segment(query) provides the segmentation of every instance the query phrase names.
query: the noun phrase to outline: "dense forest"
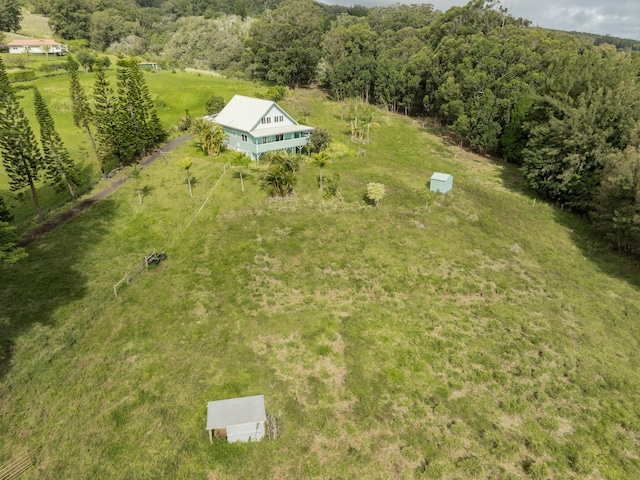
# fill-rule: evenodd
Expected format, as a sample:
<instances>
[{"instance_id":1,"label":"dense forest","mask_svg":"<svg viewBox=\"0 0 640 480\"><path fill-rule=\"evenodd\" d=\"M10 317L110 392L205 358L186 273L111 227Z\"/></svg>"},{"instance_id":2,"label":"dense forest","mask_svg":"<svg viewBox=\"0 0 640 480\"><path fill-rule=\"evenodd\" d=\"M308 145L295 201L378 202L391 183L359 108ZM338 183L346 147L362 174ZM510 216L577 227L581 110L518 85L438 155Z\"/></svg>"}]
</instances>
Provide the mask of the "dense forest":
<instances>
[{"instance_id":1,"label":"dense forest","mask_svg":"<svg viewBox=\"0 0 640 480\"><path fill-rule=\"evenodd\" d=\"M226 0L32 0L34 10L49 17L52 29L59 38L102 51L140 56L160 62L166 68L192 67L214 69L230 75L246 76L293 88L319 83L337 100L358 98L391 111L434 119L457 135L461 143L478 152L500 156L508 161L519 165L529 187L541 195L588 218L599 233L621 251L640 252L640 42L628 40L534 28L527 19L515 18L496 0L474 0L441 13L428 4L368 8L331 6L309 0Z\"/></svg>"}]
</instances>

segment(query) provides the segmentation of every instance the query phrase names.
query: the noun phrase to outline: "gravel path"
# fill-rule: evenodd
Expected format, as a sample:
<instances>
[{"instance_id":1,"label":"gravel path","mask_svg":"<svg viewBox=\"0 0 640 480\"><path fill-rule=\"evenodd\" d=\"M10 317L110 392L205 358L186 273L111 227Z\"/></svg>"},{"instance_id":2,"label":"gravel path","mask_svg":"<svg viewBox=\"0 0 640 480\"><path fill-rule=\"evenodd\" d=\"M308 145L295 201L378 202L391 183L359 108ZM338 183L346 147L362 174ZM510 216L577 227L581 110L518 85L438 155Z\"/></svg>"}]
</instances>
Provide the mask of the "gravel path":
<instances>
[{"instance_id":1,"label":"gravel path","mask_svg":"<svg viewBox=\"0 0 640 480\"><path fill-rule=\"evenodd\" d=\"M71 209L66 211L55 217L48 220L23 236L19 246L26 246L38 238L43 236L77 215L97 202L104 199L123 185L128 179L125 175L119 174L115 179L111 180L107 186L98 192L74 205ZM141 170L152 164L155 160L161 156L161 152L166 152L171 150L191 138L192 134L187 134L169 141L161 147L163 148L157 150L143 158L139 163Z\"/></svg>"}]
</instances>

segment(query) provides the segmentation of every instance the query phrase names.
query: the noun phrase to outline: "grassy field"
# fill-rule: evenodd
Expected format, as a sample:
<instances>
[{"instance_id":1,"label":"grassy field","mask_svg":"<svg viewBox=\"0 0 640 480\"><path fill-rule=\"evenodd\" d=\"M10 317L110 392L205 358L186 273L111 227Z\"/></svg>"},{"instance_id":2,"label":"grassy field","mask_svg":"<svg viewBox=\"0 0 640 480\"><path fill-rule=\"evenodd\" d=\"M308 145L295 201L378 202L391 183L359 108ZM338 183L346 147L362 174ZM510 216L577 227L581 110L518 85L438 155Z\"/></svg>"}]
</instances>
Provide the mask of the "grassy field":
<instances>
[{"instance_id":1,"label":"grassy field","mask_svg":"<svg viewBox=\"0 0 640 480\"><path fill-rule=\"evenodd\" d=\"M639 265L604 250L578 218L526 195L516 170L502 163L469 154L407 118L381 113L365 158L357 156L338 106L311 89L281 102L292 113L308 110L308 124L327 128L333 134L332 163L324 175L339 175L343 201L329 200L323 210L317 186L318 167L304 165L293 197L269 200L259 186L259 165L245 171L245 193L234 171L223 169L227 157L205 158L189 143L167 162L158 161L143 173L144 203L139 205L132 183L29 247L29 259L0 271L0 463L27 449L36 456L36 468L23 478L253 478L535 478L640 478ZM251 444L210 443L205 428L206 401L260 393L283 427L280 438ZM254 86L207 78L212 87L185 86L186 76L149 75L150 90L159 94L173 110L162 117L167 123L211 94L250 93ZM168 260L148 272L114 298L112 285L153 248L167 252ZM454 191L445 196L431 196L426 185L433 170L454 174ZM385 183L388 194L375 209L363 200L368 181ZM194 199L176 162L183 155L193 156Z\"/></svg>"},{"instance_id":2,"label":"grassy field","mask_svg":"<svg viewBox=\"0 0 640 480\"><path fill-rule=\"evenodd\" d=\"M228 81L224 79L186 73L173 73L165 71L159 73L145 72L145 78L157 107L158 114L165 127L170 131L188 109L193 117L205 115L205 101L212 95L223 96L227 102L236 93L251 95L266 91L266 88L247 81ZM89 139L84 130L74 127L69 92L69 81L67 75L40 78L30 84L38 88L48 105L55 122L56 128L61 134L71 156L79 167L85 192L90 190L100 178L96 160ZM7 178L3 168L0 168L0 197L4 198L22 229L30 228L36 220L35 208L32 201L20 202L13 200L13 194L9 191ZM43 208L48 216L55 215L69 200L68 192L57 193L47 185L41 184L38 191ZM20 91L21 102L36 135L40 135L33 105L33 94L31 90ZM54 57L49 58L29 56L29 67L37 69L41 63L63 61ZM93 74L81 74L80 79L87 95L91 98L93 83ZM111 69L109 76L115 89L115 70ZM12 59L5 54L3 60L8 62ZM172 135L178 134L172 131Z\"/></svg>"}]
</instances>

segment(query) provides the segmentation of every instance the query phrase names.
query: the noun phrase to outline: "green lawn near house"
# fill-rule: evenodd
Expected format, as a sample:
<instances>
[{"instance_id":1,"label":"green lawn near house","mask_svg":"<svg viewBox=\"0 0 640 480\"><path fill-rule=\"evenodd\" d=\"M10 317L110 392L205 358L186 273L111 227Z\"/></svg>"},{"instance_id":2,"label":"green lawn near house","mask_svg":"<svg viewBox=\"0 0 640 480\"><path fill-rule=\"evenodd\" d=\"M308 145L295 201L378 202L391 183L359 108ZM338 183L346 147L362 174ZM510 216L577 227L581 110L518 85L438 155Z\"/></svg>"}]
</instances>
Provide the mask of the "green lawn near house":
<instances>
[{"instance_id":1,"label":"green lawn near house","mask_svg":"<svg viewBox=\"0 0 640 480\"><path fill-rule=\"evenodd\" d=\"M517 170L501 162L467 153L410 118L379 112L365 156L358 156L339 106L316 90L301 91L281 102L285 109L309 125L327 128L333 136L332 164L324 169L325 178L338 173L342 200L328 199L323 209L314 165L302 165L293 197L269 199L260 187L261 164L244 169L244 194L235 170L224 167L230 156L204 157L191 141L145 170L140 184L145 194L140 205L133 182L28 247L29 259L0 270L0 463L25 450L35 453L36 467L23 478L444 478L632 478L640 476L639 361L640 276L637 263L605 250L581 220L522 191ZM205 427L207 400L264 393L266 406L281 422L280 438L249 444L210 443ZM209 94L253 93L252 84L164 73L147 75L149 87L173 109L160 114L168 125L190 107L195 115ZM169 257L114 296L113 284L155 247ZM454 174L454 191L444 196L428 193L428 180L434 170ZM363 200L368 182L384 183L387 194L376 209ZM185 174L177 164L183 154L193 157L194 197L190 198ZM203 80L222 83L211 91L198 87ZM177 89L191 79L192 87Z\"/></svg>"},{"instance_id":2,"label":"green lawn near house","mask_svg":"<svg viewBox=\"0 0 640 480\"><path fill-rule=\"evenodd\" d=\"M163 124L172 136L178 135L174 128L186 111L194 118L205 114L205 102L211 95L221 96L227 101L236 93L250 95L261 94L267 91L265 87L246 81L224 79L170 71L145 72L145 79L157 109L158 115ZM16 84L22 86L33 86L39 89L51 112L55 125L72 157L81 172L82 186L85 192L89 192L100 179L97 163L89 138L85 131L73 125L72 108L69 91L69 81L66 74L47 77L42 77L32 82ZM14 199L13 193L9 191L8 182L4 169L0 167L0 197L4 198L19 225L24 229L33 227L35 220L35 208L32 201L22 202ZM43 207L50 217L68 206L68 192L57 193L43 182L39 185L38 192ZM39 138L39 128L35 115L33 104L33 93L29 88L18 91L22 105L37 138ZM92 73L80 74L80 81L84 88L88 98L92 101L92 93L94 78ZM116 89L116 68L115 61L108 73L113 88ZM46 58L30 56L30 61L40 64L48 62ZM51 56L50 61L55 62L65 61ZM102 188L103 184L97 184L96 188Z\"/></svg>"}]
</instances>

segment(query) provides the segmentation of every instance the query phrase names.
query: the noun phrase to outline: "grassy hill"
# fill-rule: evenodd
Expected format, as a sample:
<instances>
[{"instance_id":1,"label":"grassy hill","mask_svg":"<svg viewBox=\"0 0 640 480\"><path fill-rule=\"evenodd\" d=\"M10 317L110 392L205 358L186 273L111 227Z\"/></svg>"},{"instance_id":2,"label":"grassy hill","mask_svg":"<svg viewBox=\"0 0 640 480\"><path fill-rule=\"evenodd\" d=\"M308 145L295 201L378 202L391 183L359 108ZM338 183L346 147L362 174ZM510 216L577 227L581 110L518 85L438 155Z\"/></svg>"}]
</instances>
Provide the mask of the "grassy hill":
<instances>
[{"instance_id":1,"label":"grassy hill","mask_svg":"<svg viewBox=\"0 0 640 480\"><path fill-rule=\"evenodd\" d=\"M209 77L196 74L163 72L157 73L145 72L145 78L157 107L159 117L167 129L173 127L188 109L193 117L205 115L204 104L211 95L223 96L227 102L236 93L251 95L266 91L266 88L247 81L228 81L222 78ZM90 188L100 177L95 157L89 139L84 130L74 127L69 92L69 82L67 74L41 78L29 83L38 88L48 105L55 122L56 128L61 134L71 156L80 168L82 181L86 188ZM7 178L3 168L0 168L0 197L4 198L16 219L16 223L25 228L30 228L35 220L35 209L31 201L21 202L13 200L13 194L9 191ZM38 190L43 207L49 215L53 215L70 199L67 192L56 193L48 186L41 184ZM33 94L31 90L23 90L21 102L37 137L39 130L33 106ZM64 61L54 57L49 58L30 56L28 67L37 70L41 64ZM80 80L89 98L91 98L94 79L93 74L80 74ZM116 87L115 70L111 69L108 73L112 86ZM5 55L3 59L9 67L13 56Z\"/></svg>"},{"instance_id":2,"label":"grassy hill","mask_svg":"<svg viewBox=\"0 0 640 480\"><path fill-rule=\"evenodd\" d=\"M259 186L260 165L244 171L245 193L233 171L223 169L228 157L205 158L189 143L166 162L159 161L144 172L144 203L140 205L131 184L30 246L28 260L2 269L0 276L0 463L25 450L36 454L36 468L23 478L448 478L633 478L640 477L639 274L638 265L605 251L579 219L524 193L515 168L464 151L410 119L381 112L365 157L357 156L338 106L311 89L281 102L293 113L309 109L308 124L328 128L335 138L326 175L339 174L343 201L329 200L323 210L317 184L318 167L303 165L294 197L268 200ZM267 410L279 418L282 429L279 439L250 444L210 443L205 428L207 400L264 393ZM112 286L151 249L166 250L168 259L114 297ZM430 195L426 185L433 170L454 174L454 191L445 196ZM363 200L367 184L373 180L386 184L388 194L375 209ZM176 161L184 154L193 157L195 182L193 200ZM168 75L156 78L175 82L175 98L160 92L170 106L191 92L181 77ZM251 86L207 78L226 91L250 92ZM175 107L175 115L192 104Z\"/></svg>"}]
</instances>

